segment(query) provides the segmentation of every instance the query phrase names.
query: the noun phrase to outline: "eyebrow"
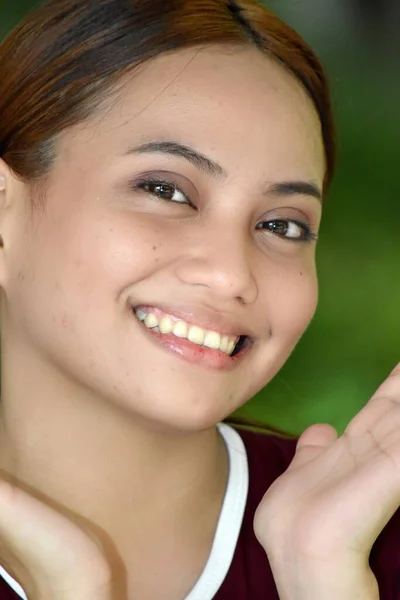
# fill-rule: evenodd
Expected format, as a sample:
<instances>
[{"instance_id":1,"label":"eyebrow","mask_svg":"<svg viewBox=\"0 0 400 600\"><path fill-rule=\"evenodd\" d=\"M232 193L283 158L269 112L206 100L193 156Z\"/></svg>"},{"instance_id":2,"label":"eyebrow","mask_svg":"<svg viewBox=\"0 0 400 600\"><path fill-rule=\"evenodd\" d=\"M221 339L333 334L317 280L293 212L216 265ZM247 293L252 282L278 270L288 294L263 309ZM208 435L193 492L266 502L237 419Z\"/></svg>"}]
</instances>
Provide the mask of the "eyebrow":
<instances>
[{"instance_id":1,"label":"eyebrow","mask_svg":"<svg viewBox=\"0 0 400 600\"><path fill-rule=\"evenodd\" d=\"M220 165L203 154L191 147L174 141L155 141L146 143L130 149L126 154L160 153L179 157L185 159L193 165L209 175L220 178L225 178L229 175ZM268 186L265 193L281 197L283 196L306 195L315 198L322 203L323 196L322 192L317 185L310 181L299 181L286 181L274 183Z\"/></svg>"},{"instance_id":2,"label":"eyebrow","mask_svg":"<svg viewBox=\"0 0 400 600\"><path fill-rule=\"evenodd\" d=\"M161 153L180 157L185 159L199 169L214 177L227 177L226 171L217 163L190 147L173 141L158 141L143 144L128 151L128 154L151 153Z\"/></svg>"},{"instance_id":3,"label":"eyebrow","mask_svg":"<svg viewBox=\"0 0 400 600\"><path fill-rule=\"evenodd\" d=\"M310 181L289 181L285 182L278 182L270 185L265 193L280 196L306 195L317 199L321 204L323 200L323 193L317 185Z\"/></svg>"}]
</instances>

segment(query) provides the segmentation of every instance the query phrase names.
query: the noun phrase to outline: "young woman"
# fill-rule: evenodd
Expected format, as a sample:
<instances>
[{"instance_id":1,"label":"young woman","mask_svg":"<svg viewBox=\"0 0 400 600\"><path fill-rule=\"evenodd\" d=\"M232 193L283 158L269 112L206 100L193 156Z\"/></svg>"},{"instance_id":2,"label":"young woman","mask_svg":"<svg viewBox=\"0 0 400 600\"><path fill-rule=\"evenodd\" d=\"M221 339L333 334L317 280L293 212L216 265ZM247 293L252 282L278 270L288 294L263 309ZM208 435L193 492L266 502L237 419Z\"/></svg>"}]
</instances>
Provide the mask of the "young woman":
<instances>
[{"instance_id":1,"label":"young woman","mask_svg":"<svg viewBox=\"0 0 400 600\"><path fill-rule=\"evenodd\" d=\"M51 0L33 13L0 47L0 257L2 357L2 398L0 406L0 599L44 600L400 600L400 372L394 372L340 437L329 424L309 427L298 440L235 429L223 422L271 379L283 365L312 318L317 300L315 249L324 196L334 173L334 142L329 94L322 68L310 48L291 29L254 0Z\"/></svg>"}]
</instances>

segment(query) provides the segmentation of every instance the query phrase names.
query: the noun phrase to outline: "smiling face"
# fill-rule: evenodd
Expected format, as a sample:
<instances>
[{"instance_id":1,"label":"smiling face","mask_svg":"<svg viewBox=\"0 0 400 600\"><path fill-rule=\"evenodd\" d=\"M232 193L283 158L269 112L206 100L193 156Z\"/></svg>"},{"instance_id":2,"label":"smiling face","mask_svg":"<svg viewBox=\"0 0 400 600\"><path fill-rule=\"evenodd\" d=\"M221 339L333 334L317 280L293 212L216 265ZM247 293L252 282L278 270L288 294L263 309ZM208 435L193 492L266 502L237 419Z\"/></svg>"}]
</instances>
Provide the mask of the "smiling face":
<instances>
[{"instance_id":1,"label":"smiling face","mask_svg":"<svg viewBox=\"0 0 400 600\"><path fill-rule=\"evenodd\" d=\"M324 155L319 122L312 104L298 82L267 57L252 47L229 49L213 46L170 53L144 65L127 84L116 102L98 118L62 133L58 145L58 158L48 180L45 210L31 214L26 186L15 181L8 192L15 216L9 229L5 284L5 345L19 339L21 360L40 362L45 378L62 374L65 393L93 393L125 411L158 424L187 429L209 427L235 410L269 381L286 360L314 313L317 297L314 236L319 228L321 208L315 189L321 189L324 175ZM161 326L162 333L151 332L138 318L150 326ZM240 347L228 357L240 335ZM182 338L192 327L191 342ZM222 350L203 348L202 343Z\"/></svg>"}]
</instances>

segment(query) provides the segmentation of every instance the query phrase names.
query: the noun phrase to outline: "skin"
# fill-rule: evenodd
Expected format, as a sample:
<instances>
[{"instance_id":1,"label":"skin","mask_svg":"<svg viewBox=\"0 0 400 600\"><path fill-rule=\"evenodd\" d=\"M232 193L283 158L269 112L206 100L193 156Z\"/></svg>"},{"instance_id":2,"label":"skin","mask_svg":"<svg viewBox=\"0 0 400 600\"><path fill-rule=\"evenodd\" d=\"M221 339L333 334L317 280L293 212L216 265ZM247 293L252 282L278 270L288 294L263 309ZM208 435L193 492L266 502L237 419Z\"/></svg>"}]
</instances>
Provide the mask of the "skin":
<instances>
[{"instance_id":1,"label":"skin","mask_svg":"<svg viewBox=\"0 0 400 600\"><path fill-rule=\"evenodd\" d=\"M351 421L341 436L329 424L317 424L307 428L298 441L295 455L288 469L269 488L256 512L255 521L255 532L268 555L281 600L337 600L380 600L378 583L369 564L371 549L384 528L400 507L400 414L399 403L400 365L399 363L365 406ZM397 590L393 571L391 585Z\"/></svg>"},{"instance_id":2,"label":"skin","mask_svg":"<svg viewBox=\"0 0 400 600\"><path fill-rule=\"evenodd\" d=\"M322 188L325 167L320 125L312 104L297 80L253 47L178 51L155 59L126 83L116 102L99 116L60 135L56 162L47 179L45 208L32 213L29 186L15 178L4 162L0 162L1 231L5 245L0 254L0 282L2 286L2 402L0 406L0 469L5 477L98 538L120 586L119 597L150 599L158 597L158 582L162 580L164 600L185 597L200 574L209 554L228 476L227 454L214 426L263 388L285 362L314 315L317 299L314 241L296 242L256 228L257 223L275 220L301 220L316 234L321 218L321 202L308 194L272 194L271 183L303 180ZM130 311L131 304L179 304L195 318L228 322L232 328L255 338L253 348L230 370L218 370L187 362L149 340ZM132 147L161 138L189 145L223 167L226 176L211 176L179 156L128 153ZM167 172L197 207L162 201L133 187L144 173ZM167 540L176 539L173 553Z\"/></svg>"}]
</instances>

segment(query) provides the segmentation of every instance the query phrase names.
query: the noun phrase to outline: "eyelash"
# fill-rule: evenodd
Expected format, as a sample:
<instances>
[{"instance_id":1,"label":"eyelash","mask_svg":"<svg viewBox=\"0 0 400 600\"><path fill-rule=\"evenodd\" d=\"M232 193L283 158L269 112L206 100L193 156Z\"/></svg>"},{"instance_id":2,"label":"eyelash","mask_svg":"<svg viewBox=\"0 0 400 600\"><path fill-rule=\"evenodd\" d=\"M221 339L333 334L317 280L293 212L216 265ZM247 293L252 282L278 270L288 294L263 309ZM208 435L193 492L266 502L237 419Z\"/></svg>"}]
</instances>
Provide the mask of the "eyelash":
<instances>
[{"instance_id":1,"label":"eyelash","mask_svg":"<svg viewBox=\"0 0 400 600\"><path fill-rule=\"evenodd\" d=\"M174 182L166 180L162 180L155 178L150 177L146 177L135 184L134 189L138 189L150 194L155 197L159 200L163 202L169 202L179 204L187 204L194 209L197 209L192 203L189 198ZM150 189L148 189L152 186L164 186L172 189L180 193L184 198L186 202L181 202L163 197Z\"/></svg>"},{"instance_id":2,"label":"eyelash","mask_svg":"<svg viewBox=\"0 0 400 600\"><path fill-rule=\"evenodd\" d=\"M296 243L301 243L314 242L318 240L318 236L316 233L312 232L308 225L303 222L293 219L271 219L273 220L262 222L255 227L258 229L264 229L277 236L288 241ZM276 231L278 225L283 226L287 228L294 225L302 230L302 234L298 238L294 237L286 236L281 234ZM263 227L263 225L267 225L267 227Z\"/></svg>"},{"instance_id":3,"label":"eyelash","mask_svg":"<svg viewBox=\"0 0 400 600\"><path fill-rule=\"evenodd\" d=\"M296 243L304 243L317 241L318 235L312 232L309 226L305 223L301 221L293 219L274 219L257 224L256 228L260 230L266 230L282 239ZM139 189L154 196L159 200L165 202L170 202L178 204L187 204L197 210L188 197L174 182L150 177L141 180L134 185L134 189ZM172 199L164 198L156 192L151 190L151 186L164 186L170 188L175 192L179 192L184 198L186 202L180 202ZM282 226L289 228L292 224L302 230L302 235L296 238L292 237L288 237L276 232L277 226Z\"/></svg>"}]
</instances>

